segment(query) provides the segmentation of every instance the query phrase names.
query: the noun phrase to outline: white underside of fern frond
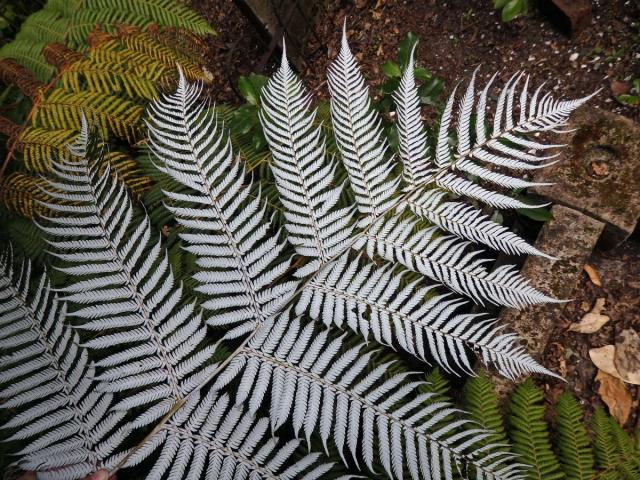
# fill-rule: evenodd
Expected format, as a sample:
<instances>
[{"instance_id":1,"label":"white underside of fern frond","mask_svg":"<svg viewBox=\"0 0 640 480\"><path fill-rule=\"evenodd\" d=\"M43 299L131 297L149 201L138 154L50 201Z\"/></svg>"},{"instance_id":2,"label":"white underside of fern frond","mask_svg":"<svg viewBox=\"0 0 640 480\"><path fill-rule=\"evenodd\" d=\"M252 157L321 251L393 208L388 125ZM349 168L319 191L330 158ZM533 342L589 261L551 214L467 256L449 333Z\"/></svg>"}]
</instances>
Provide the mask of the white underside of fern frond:
<instances>
[{"instance_id":1,"label":"white underside of fern frond","mask_svg":"<svg viewBox=\"0 0 640 480\"><path fill-rule=\"evenodd\" d=\"M213 346L202 346L207 330L194 303L182 303L182 285L176 285L167 257L158 239L154 239L147 216L138 223L133 222L133 207L124 187L110 177L109 168L99 173L97 160L90 163L87 156L89 138L86 132L77 142L71 152L78 155L71 162L51 162L57 179L49 181L47 208L54 212L65 212L64 216L43 217L40 225L53 249L52 254L66 263L58 269L71 277L71 281L62 289L63 299L82 306L73 312L77 328L98 334L84 343L85 347L102 350L118 346L117 352L108 354L95 363L104 372L97 376L103 390L113 392L137 392L123 398L114 408L124 410L145 406L137 421L138 426L150 423L166 414L175 402L201 383L215 365L204 366L213 352Z\"/></svg>"},{"instance_id":2,"label":"white underside of fern frond","mask_svg":"<svg viewBox=\"0 0 640 480\"><path fill-rule=\"evenodd\" d=\"M475 427L463 419L442 423L443 418L459 412L446 402L428 402L434 394L417 392L423 382L412 380L409 373L390 374L391 363L383 363L372 369L367 368L375 352L363 350L362 345L344 350L342 337L331 339L328 330L317 332L313 323L306 324L298 317L292 319L287 311L278 318L267 323L220 375L214 388L221 388L238 376L240 383L236 396L236 403L247 402L250 412L254 412L266 401L269 406L271 424L275 430L287 421L291 422L296 433L302 430L308 439L317 430L325 446L330 438L344 460L346 448L357 463L361 460L372 471L374 458L378 458L389 478L402 478L406 472L412 479L429 478L449 478L459 462L464 461L483 478L520 479L521 465L514 463L511 454L501 453L488 457L476 456L474 450L490 433ZM270 399L265 399L267 390L271 391Z\"/></svg>"},{"instance_id":3,"label":"white underside of fern frond","mask_svg":"<svg viewBox=\"0 0 640 480\"><path fill-rule=\"evenodd\" d=\"M165 195L173 202L168 207L185 231L180 235L187 251L193 254L200 269L193 277L198 283L197 290L207 298L201 305L210 312L206 322L215 327L234 327L226 334L226 338L234 338L249 333L273 314L288 300L297 285L296 281L284 281L274 284L290 267L290 259L280 260L287 243L278 240L278 233L271 233L272 227L259 194L252 199L250 186L243 185L245 176L244 167L234 159L230 142L217 124L213 113L199 100L200 86L188 84L181 73L177 93L152 102L150 107L149 132L151 148L159 161L161 170L185 187L185 191L164 191Z\"/></svg>"},{"instance_id":4,"label":"white underside of fern frond","mask_svg":"<svg viewBox=\"0 0 640 480\"><path fill-rule=\"evenodd\" d=\"M13 271L11 255L5 254L0 259L0 350L11 352L0 356L0 396L2 409L11 409L15 412L1 428L15 430L5 441L26 441L15 463L22 470L39 472L38 478L50 480L67 480L83 478L100 467L113 465L114 459L108 457L128 434L129 428L123 425L124 412L110 412L114 395L98 391L94 382L95 368L84 348L80 346L78 335L65 323L66 307L53 292L46 275L42 275L35 289L30 288L31 265L27 262L18 273Z\"/></svg>"},{"instance_id":5,"label":"white underside of fern frond","mask_svg":"<svg viewBox=\"0 0 640 480\"><path fill-rule=\"evenodd\" d=\"M511 334L503 334L494 320L484 319L478 314L461 314L456 311L467 302L449 295L437 295L434 286L420 286L415 282L406 283L400 274L394 273L392 264L381 267L356 259L351 261L345 256L307 283L296 306L296 312L300 314L308 310L311 318L339 328L347 326L367 340L371 335L378 343L393 347L398 344L400 349L424 361L431 358L446 371L473 375L472 361L467 353L467 349L479 354L489 367L494 367L504 376L514 379L523 374L534 372L551 374L526 353L517 342L518 338Z\"/></svg>"},{"instance_id":6,"label":"white underside of fern frond","mask_svg":"<svg viewBox=\"0 0 640 480\"><path fill-rule=\"evenodd\" d=\"M249 478L253 480L316 480L331 470L332 464L318 462L320 454L312 453L290 462L300 440L284 442L268 435L269 419L258 418L236 405L229 406L230 400L227 394L220 395L213 390L204 395L198 394L191 396L183 407L174 415L172 419L146 441L143 447L136 451L127 461L127 467L135 466L160 449L159 455L147 478L161 478L164 474L170 479L243 480Z\"/></svg>"},{"instance_id":7,"label":"white underside of fern frond","mask_svg":"<svg viewBox=\"0 0 640 480\"><path fill-rule=\"evenodd\" d=\"M262 90L262 106L261 119L273 158L272 169L285 213L288 238L299 255L313 259L296 273L300 276L305 276L313 273L346 246L353 229L351 222L352 212L350 208L335 208L342 191L342 186L332 186L336 164L325 160L325 147L320 126L313 128L314 113L309 112L310 99L300 81L293 73L283 51L282 63L279 69Z\"/></svg>"},{"instance_id":8,"label":"white underside of fern frond","mask_svg":"<svg viewBox=\"0 0 640 480\"><path fill-rule=\"evenodd\" d=\"M359 211L365 216L360 222L360 226L366 225L389 209L393 202L392 196L396 193L400 179L393 179L391 175L394 162L394 157L385 158L388 147L378 114L372 109L364 79L350 50L344 25L341 48L337 58L329 68L328 83L331 94L331 103L332 125L337 144L342 156L342 161L347 171Z\"/></svg>"}]
</instances>

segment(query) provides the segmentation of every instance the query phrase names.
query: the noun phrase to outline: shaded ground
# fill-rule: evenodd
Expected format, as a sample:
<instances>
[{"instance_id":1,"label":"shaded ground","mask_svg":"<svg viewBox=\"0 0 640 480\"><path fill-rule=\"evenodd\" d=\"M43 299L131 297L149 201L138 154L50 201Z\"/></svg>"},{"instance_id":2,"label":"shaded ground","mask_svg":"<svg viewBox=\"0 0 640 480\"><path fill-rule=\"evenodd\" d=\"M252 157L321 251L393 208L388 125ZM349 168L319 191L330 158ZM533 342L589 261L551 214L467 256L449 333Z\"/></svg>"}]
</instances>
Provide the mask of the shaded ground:
<instances>
[{"instance_id":1,"label":"shaded ground","mask_svg":"<svg viewBox=\"0 0 640 480\"><path fill-rule=\"evenodd\" d=\"M396 56L396 46L410 30L421 39L418 57L422 65L434 74L444 78L447 92L460 80L467 76L479 65L484 76L488 77L498 70L503 81L516 71L523 70L531 74L537 83L544 81L560 95L571 97L586 95L599 89L604 88L594 103L615 112L638 118L638 108L623 107L611 97L611 81L640 77L640 27L631 25L640 21L640 8L637 3L620 0L594 2L592 26L573 38L559 31L534 4L529 15L507 24L502 23L488 0L460 0L445 2L438 0L409 1L389 0L347 2L329 1L323 20L316 26L316 36L328 42L328 49L318 49L312 37L309 51L319 52L309 59L309 67L303 74L313 84L322 83L328 62L335 56L342 19L346 16L349 26L349 39L353 51L361 53L361 60L373 83L379 83L383 77L379 66L385 61Z\"/></svg>"},{"instance_id":2,"label":"shaded ground","mask_svg":"<svg viewBox=\"0 0 640 480\"><path fill-rule=\"evenodd\" d=\"M594 381L597 371L589 357L589 349L611 344L615 344L616 337L622 330L630 328L640 330L640 243L635 238L608 252L595 251L589 261L600 275L602 287L597 286L590 281L586 273L583 273L580 285L575 293L573 301L566 306L556 324L556 327L550 338L555 339L549 344L542 360L545 366L557 372L561 372L571 388L583 402L594 404L598 402L597 385ZM603 313L612 319L597 332L590 334L583 334L568 331L569 325L580 320L593 306L597 298L605 298L606 306ZM640 396L640 387L626 384L634 400L631 415L626 426L640 428L640 413L638 407ZM556 397L567 387L563 383L553 382L547 393L550 399Z\"/></svg>"},{"instance_id":3,"label":"shaded ground","mask_svg":"<svg viewBox=\"0 0 640 480\"><path fill-rule=\"evenodd\" d=\"M498 71L502 80L520 69L531 73L536 83L544 81L560 95L570 97L585 95L602 88L602 92L592 103L636 119L640 118L640 109L621 105L613 97L611 90L612 82L621 81L615 88L623 88L625 83L640 76L640 6L636 0L593 1L593 18L591 26L572 38L559 30L539 9L535 0L528 15L505 24L500 21L498 12L494 11L489 0L458 0L446 2L439 0L328 0L318 16L314 30L309 37L303 78L319 97L326 97L327 90L324 84L327 66L337 52L342 20L347 17L350 42L372 84L377 85L384 79L379 65L396 56L396 47L408 32L414 32L422 42L417 55L421 64L434 74L445 79L445 93L480 64L485 78ZM254 28L232 0L194 0L193 4L218 30L219 36L211 39L210 67L220 86L216 94L217 101L239 101L232 89L239 75L257 71L268 74L274 63L262 61L266 47Z\"/></svg>"}]
</instances>

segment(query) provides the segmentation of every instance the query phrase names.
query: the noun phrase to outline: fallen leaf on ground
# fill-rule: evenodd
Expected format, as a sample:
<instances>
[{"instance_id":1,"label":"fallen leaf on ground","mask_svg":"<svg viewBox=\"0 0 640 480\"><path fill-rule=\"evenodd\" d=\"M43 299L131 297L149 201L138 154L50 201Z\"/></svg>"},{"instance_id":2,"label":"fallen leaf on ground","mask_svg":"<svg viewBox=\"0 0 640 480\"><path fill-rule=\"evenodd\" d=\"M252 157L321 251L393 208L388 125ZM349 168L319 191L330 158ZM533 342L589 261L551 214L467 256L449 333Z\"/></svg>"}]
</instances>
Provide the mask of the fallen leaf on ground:
<instances>
[{"instance_id":1,"label":"fallen leaf on ground","mask_svg":"<svg viewBox=\"0 0 640 480\"><path fill-rule=\"evenodd\" d=\"M640 385L640 336L634 329L626 329L621 332L616 342L614 358L614 365L621 378L626 382L633 384Z\"/></svg>"},{"instance_id":2,"label":"fallen leaf on ground","mask_svg":"<svg viewBox=\"0 0 640 480\"><path fill-rule=\"evenodd\" d=\"M572 323L568 330L580 333L592 333L596 332L605 324L610 320L610 317L606 315L602 315L601 313L605 305L605 298L598 298L594 306L590 312L583 316L580 322Z\"/></svg>"},{"instance_id":3,"label":"fallen leaf on ground","mask_svg":"<svg viewBox=\"0 0 640 480\"><path fill-rule=\"evenodd\" d=\"M615 345L605 345L607 346L589 349L589 355L594 365L600 370L622 380L622 378L618 372L614 363L615 349Z\"/></svg>"},{"instance_id":4,"label":"fallen leaf on ground","mask_svg":"<svg viewBox=\"0 0 640 480\"><path fill-rule=\"evenodd\" d=\"M631 395L621 380L601 370L599 370L595 380L600 382L598 393L602 400L608 407L611 414L618 422L621 426L625 424L631 414L632 400Z\"/></svg>"},{"instance_id":5,"label":"fallen leaf on ground","mask_svg":"<svg viewBox=\"0 0 640 480\"><path fill-rule=\"evenodd\" d=\"M598 286L602 286L601 280L599 274L595 268L595 267L589 264L585 264L583 268L589 277L590 281L594 284Z\"/></svg>"}]
</instances>

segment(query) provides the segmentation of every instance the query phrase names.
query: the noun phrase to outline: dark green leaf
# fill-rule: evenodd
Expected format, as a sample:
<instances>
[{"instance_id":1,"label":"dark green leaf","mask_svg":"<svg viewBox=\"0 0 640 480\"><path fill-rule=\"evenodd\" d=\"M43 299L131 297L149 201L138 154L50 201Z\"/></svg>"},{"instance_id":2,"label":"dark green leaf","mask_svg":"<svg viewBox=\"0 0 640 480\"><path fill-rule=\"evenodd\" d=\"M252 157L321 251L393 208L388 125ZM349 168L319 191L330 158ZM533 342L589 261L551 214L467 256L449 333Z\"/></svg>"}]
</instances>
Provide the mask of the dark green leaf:
<instances>
[{"instance_id":1,"label":"dark green leaf","mask_svg":"<svg viewBox=\"0 0 640 480\"><path fill-rule=\"evenodd\" d=\"M418 41L418 37L410 31L406 36L400 43L398 47L398 62L403 70L407 65L409 61L409 56L413 47Z\"/></svg>"},{"instance_id":2,"label":"dark green leaf","mask_svg":"<svg viewBox=\"0 0 640 480\"><path fill-rule=\"evenodd\" d=\"M636 95L624 94L623 95L619 95L617 98L618 101L626 105L629 105L634 106L639 104L640 102L640 97Z\"/></svg>"},{"instance_id":3,"label":"dark green leaf","mask_svg":"<svg viewBox=\"0 0 640 480\"><path fill-rule=\"evenodd\" d=\"M387 77L394 78L400 78L402 74L400 68L396 62L392 61L388 61L383 63L381 67L383 72Z\"/></svg>"},{"instance_id":4,"label":"dark green leaf","mask_svg":"<svg viewBox=\"0 0 640 480\"><path fill-rule=\"evenodd\" d=\"M268 79L265 76L254 74L247 76L240 76L238 83L238 87L241 94L251 105L259 105L260 99L260 92L262 88L266 83Z\"/></svg>"},{"instance_id":5,"label":"dark green leaf","mask_svg":"<svg viewBox=\"0 0 640 480\"><path fill-rule=\"evenodd\" d=\"M553 219L554 218L550 210L546 208L541 207L539 208L529 208L517 209L517 213L523 216L539 222L545 222Z\"/></svg>"},{"instance_id":6,"label":"dark green leaf","mask_svg":"<svg viewBox=\"0 0 640 480\"><path fill-rule=\"evenodd\" d=\"M527 13L527 5L526 0L511 0L503 7L501 18L504 23L509 22L518 16L522 15Z\"/></svg>"}]
</instances>

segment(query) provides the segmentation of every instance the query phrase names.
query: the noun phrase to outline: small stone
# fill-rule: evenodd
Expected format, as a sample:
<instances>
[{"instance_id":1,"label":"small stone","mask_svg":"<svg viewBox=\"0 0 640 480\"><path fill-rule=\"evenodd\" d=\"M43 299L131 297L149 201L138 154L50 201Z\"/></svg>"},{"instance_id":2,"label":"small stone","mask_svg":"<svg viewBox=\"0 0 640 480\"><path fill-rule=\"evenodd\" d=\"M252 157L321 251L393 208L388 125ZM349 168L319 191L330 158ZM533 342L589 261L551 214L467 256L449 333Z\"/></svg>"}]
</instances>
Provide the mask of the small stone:
<instances>
[{"instance_id":1,"label":"small stone","mask_svg":"<svg viewBox=\"0 0 640 480\"><path fill-rule=\"evenodd\" d=\"M571 62L575 62L578 59L579 55L577 52L570 55L569 59Z\"/></svg>"},{"instance_id":2,"label":"small stone","mask_svg":"<svg viewBox=\"0 0 640 480\"><path fill-rule=\"evenodd\" d=\"M573 34L579 33L590 25L592 16L592 8L589 0L551 0L547 0L544 6L551 18Z\"/></svg>"},{"instance_id":3,"label":"small stone","mask_svg":"<svg viewBox=\"0 0 640 480\"><path fill-rule=\"evenodd\" d=\"M629 92L631 87L629 82L621 81L617 80L613 80L610 85L612 95L616 97L620 95L625 94Z\"/></svg>"}]
</instances>

